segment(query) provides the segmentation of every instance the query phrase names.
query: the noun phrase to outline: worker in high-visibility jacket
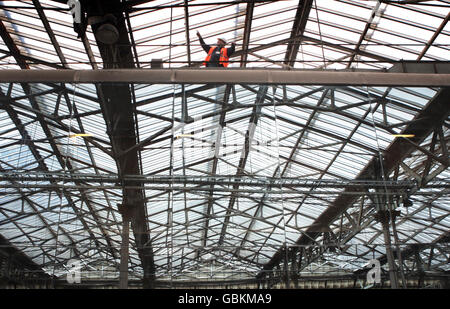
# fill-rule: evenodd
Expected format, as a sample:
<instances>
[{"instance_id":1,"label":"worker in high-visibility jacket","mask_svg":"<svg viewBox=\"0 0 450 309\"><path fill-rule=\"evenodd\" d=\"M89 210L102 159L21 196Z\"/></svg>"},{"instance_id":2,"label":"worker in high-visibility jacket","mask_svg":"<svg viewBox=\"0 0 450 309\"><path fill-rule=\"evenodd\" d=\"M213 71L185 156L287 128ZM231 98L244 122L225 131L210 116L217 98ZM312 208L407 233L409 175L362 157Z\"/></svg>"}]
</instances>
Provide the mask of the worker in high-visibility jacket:
<instances>
[{"instance_id":1,"label":"worker in high-visibility jacket","mask_svg":"<svg viewBox=\"0 0 450 309\"><path fill-rule=\"evenodd\" d=\"M225 47L227 43L225 39L221 38L217 39L217 46L211 46L205 43L202 37L197 30L197 35L199 39L201 45L207 54L207 55L203 64L207 67L228 67L229 61L230 56L234 53L235 49L235 43L233 42L231 43L231 47L227 48Z\"/></svg>"}]
</instances>

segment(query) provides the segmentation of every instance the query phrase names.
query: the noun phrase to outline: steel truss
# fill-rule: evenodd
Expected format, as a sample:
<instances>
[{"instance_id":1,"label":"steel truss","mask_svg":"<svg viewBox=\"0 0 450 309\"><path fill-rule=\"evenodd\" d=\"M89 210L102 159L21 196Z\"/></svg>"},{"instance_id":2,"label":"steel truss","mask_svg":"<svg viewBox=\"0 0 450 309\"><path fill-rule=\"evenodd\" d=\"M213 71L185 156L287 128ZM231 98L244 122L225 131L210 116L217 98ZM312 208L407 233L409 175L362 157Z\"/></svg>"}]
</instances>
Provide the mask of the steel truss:
<instances>
[{"instance_id":1,"label":"steel truss","mask_svg":"<svg viewBox=\"0 0 450 309\"><path fill-rule=\"evenodd\" d=\"M444 180L438 180L434 178L448 166L444 157L436 153L440 151L445 154L445 139L443 129L438 127L435 132L431 145L419 146L420 142L408 142L413 149L426 154L433 160L441 164L440 168L436 169L429 176L430 168L428 167L422 179L413 169L409 168L403 163L398 167L409 177L402 180L378 180L358 179L354 180L336 179L331 180L323 179L304 179L281 176L268 177L252 176L179 176L130 175L100 174L78 173L74 170L69 173L47 172L28 172L19 174L13 170L1 172L2 188L21 188L22 194L33 194L33 190L64 192L75 192L81 190L88 192L95 192L99 190L130 189L150 189L165 192L168 184L172 185L170 190L188 192L211 192L211 186L215 187L213 196L217 197L217 193L230 193L237 197L252 199L252 194L261 192L261 189L269 189L273 201L273 196L280 195L277 199L282 200L281 194L304 194L308 196L332 196L345 195L366 196L370 203L377 203L373 197L386 195L398 197L413 193L417 196L422 195L442 196L443 192L435 192L419 191L420 187L444 189L448 187L448 182ZM365 209L359 214L358 225L354 214L349 213L345 214L347 223L341 224L340 238L347 241L362 230L374 223L371 217L372 212ZM230 248L230 253L236 252L246 249L244 243L258 244L245 238L239 247L230 246L225 240L223 246ZM311 255L305 267L314 260L321 257L325 251L317 250L315 255ZM252 215L247 215L255 222L261 220L257 211ZM124 181L131 183L140 183L140 186L120 185ZM232 211L227 217L240 216L242 213ZM264 205L272 199L267 197L258 205ZM327 109L310 108L317 112L327 112ZM254 189L236 188L236 185L243 187L260 188ZM378 123L379 128L386 128L386 124ZM297 163L291 156L287 162ZM270 255L260 252L254 253L269 257ZM208 222L207 218L196 223ZM249 259L248 263L253 264L255 260ZM207 254L208 250L202 249L203 254ZM78 119L83 119L84 115L80 115ZM44 118L50 116L43 113ZM156 252L161 249L157 245ZM425 165L429 166L429 159ZM255 108L250 105L246 108ZM270 247L267 243L264 247ZM188 263L186 258L184 264ZM272 225L275 230L276 225Z\"/></svg>"},{"instance_id":2,"label":"steel truss","mask_svg":"<svg viewBox=\"0 0 450 309\"><path fill-rule=\"evenodd\" d=\"M55 30L57 24L72 27L71 23L52 18L38 0L32 0L35 11L4 7L0 17L0 34L6 47L0 50L3 59L15 61L22 70L1 70L0 126L0 234L9 234L5 249L16 245L14 269L27 264L46 281L50 279L40 271L55 268L62 271L69 257L108 266L115 279L107 284L117 284L122 231L127 229L122 220L131 222L129 257L122 265L128 264L130 283L146 287L163 286L178 279L196 281L198 274L224 284L245 282L261 287L298 286L316 271L336 270L351 262L344 280L364 280L367 270L362 264L375 257L383 264L383 280L387 280L390 251L406 280L413 278L420 287L432 271L437 278L448 270L449 120L450 63L432 55L432 48L448 51L448 46L433 43L439 36L448 36L445 26L450 17L424 10L419 13L439 19L438 27L433 27L386 14L383 5L377 6L345 0L339 3L373 12L369 20L303 0L270 14L292 12L292 26L282 39L262 44L252 44L260 27L253 24L266 4L250 1L240 7L242 42L234 56L241 67L224 70L196 69L199 46L186 44L187 66L168 69L149 69L137 47L159 36L135 41L131 27L134 16L133 5L147 1L132 1L118 25L122 34L118 45L108 46L84 37L78 47L64 42L60 38L78 41L74 35ZM177 138L172 132L180 126L188 131L199 117L219 126L210 137L201 136L201 147L223 150L226 155L175 157L174 165L165 157L156 161L159 154L172 148L177 153L184 151L184 144L198 137ZM422 44L422 49L388 43L371 37L371 31L390 32L376 24L379 17L430 32L430 38L417 40L410 34L396 34ZM253 138L268 126L277 127L280 142L273 149L280 150L271 168L255 162ZM41 31L49 37L59 64L35 55L28 50L45 50L22 39L47 43L46 39L15 31L15 25ZM191 30L214 24L209 20L193 26L195 14L210 14L216 7L196 10L185 0L181 19L187 42L192 42ZM386 246L382 238L386 231L377 219L377 211L384 205L391 205L392 249ZM306 24L317 18L317 23L358 35L356 42L307 28ZM366 23L363 32L318 18L322 12ZM371 42L414 55L414 61L402 61L368 48ZM66 142L70 134L82 134L98 124L98 135L83 137L80 143ZM284 69L251 68L251 57L280 66ZM80 61L67 50L85 54L91 70L79 70ZM387 145L376 148L367 131L376 131ZM323 56L302 51L308 45L322 48ZM266 57L265 51L284 45L283 53ZM376 174L377 160L381 156L386 175ZM399 133L414 133L412 138L386 138ZM346 70L326 70L334 64L345 64ZM262 143L264 149L257 154L265 158L271 149ZM352 64L366 64L374 69L354 69ZM239 139L230 142L228 130L234 130ZM180 56L176 54L163 63L173 65ZM152 52L168 51L167 46L153 47ZM24 16L26 20L12 19L6 13ZM28 18L42 20L42 26L33 25ZM228 152L230 144L239 147L238 153ZM109 1L120 12L120 1ZM305 150L316 154L313 160L304 154ZM319 59L309 62L302 59L304 55ZM139 30L156 26L153 20ZM314 69L298 69L299 62ZM85 155L78 157L76 149L86 150ZM406 6L407 11L419 12L414 6ZM328 56L329 51L340 54L339 58ZM278 20L273 26L287 24L285 20Z\"/></svg>"}]
</instances>

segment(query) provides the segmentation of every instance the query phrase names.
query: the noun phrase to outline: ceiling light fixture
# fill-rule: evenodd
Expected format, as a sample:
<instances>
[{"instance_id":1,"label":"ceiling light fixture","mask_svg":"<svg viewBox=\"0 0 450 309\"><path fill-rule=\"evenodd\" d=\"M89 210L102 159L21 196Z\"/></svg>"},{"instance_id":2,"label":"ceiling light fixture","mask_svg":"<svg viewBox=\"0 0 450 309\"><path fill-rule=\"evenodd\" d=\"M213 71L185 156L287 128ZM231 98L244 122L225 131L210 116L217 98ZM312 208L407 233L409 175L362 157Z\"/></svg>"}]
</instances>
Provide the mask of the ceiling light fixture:
<instances>
[{"instance_id":1,"label":"ceiling light fixture","mask_svg":"<svg viewBox=\"0 0 450 309\"><path fill-rule=\"evenodd\" d=\"M93 134L83 133L79 133L77 134L73 134L69 135L69 138L82 137L91 137L92 135Z\"/></svg>"},{"instance_id":2,"label":"ceiling light fixture","mask_svg":"<svg viewBox=\"0 0 450 309\"><path fill-rule=\"evenodd\" d=\"M413 134L392 134L392 136L396 137L400 137L409 138L415 137L415 135Z\"/></svg>"}]
</instances>

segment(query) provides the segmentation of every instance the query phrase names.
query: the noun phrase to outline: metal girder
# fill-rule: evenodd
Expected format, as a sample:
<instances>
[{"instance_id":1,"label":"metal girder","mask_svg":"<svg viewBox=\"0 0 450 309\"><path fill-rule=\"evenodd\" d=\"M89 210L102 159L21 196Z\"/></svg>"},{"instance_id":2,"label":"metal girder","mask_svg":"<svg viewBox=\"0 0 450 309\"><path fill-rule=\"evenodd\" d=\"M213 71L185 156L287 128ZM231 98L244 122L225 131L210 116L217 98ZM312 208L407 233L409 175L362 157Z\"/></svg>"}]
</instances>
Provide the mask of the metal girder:
<instances>
[{"instance_id":1,"label":"metal girder","mask_svg":"<svg viewBox=\"0 0 450 309\"><path fill-rule=\"evenodd\" d=\"M438 36L442 31L448 22L450 18L450 11L442 22L440 26L437 28L433 35L427 43L423 50L422 50L420 54L417 58L417 60L421 60L433 43Z\"/></svg>"},{"instance_id":2,"label":"metal girder","mask_svg":"<svg viewBox=\"0 0 450 309\"><path fill-rule=\"evenodd\" d=\"M194 192L198 193L205 192L210 192L210 189L205 187L205 185L201 185L190 187L185 186L171 187L170 189L166 187L153 185L145 186L141 185L137 186L109 185L99 185L93 186L90 184L78 184L76 185L64 185L65 192L82 191L86 193L99 190L112 190L116 189L137 190L142 189L160 191L164 192L169 190L187 192ZM293 189L273 190L269 193L273 195L294 194L301 194L323 196L337 195L336 188L328 190L312 191L309 189ZM17 188L30 189L25 192L32 194L34 189L43 189L53 190L60 189L60 185L44 184L32 184L23 184L17 185L9 184L2 184L0 188ZM261 193L261 189L221 188L216 188L214 191L224 193L232 193L236 195L241 192L240 197L249 197L246 195L242 195L242 193L250 194ZM341 193L341 195L356 196L358 197L362 194L361 189L356 187L351 190L349 189ZM432 192L421 192L418 195L428 196L437 194ZM385 196L386 193L379 192L381 193L369 193L372 195L378 195ZM397 195L396 191L388 194L389 195ZM436 188L442 188L442 185L437 185ZM83 200L89 204L90 200Z\"/></svg>"},{"instance_id":3,"label":"metal girder","mask_svg":"<svg viewBox=\"0 0 450 309\"><path fill-rule=\"evenodd\" d=\"M371 86L440 87L450 86L450 74L414 73L396 73L373 71L325 71L303 70L257 69L242 69L238 68L218 69L126 69L80 70L31 70L27 71L19 70L0 70L0 82L25 82L29 83L50 82L85 83L123 83L158 84L245 84L278 85L282 84L297 85Z\"/></svg>"},{"instance_id":4,"label":"metal girder","mask_svg":"<svg viewBox=\"0 0 450 309\"><path fill-rule=\"evenodd\" d=\"M302 130L287 160L285 165L279 176L281 179L287 170L289 165L291 164L295 154L299 145L302 140L306 130ZM253 216L256 217L258 213L262 208L267 195L266 192L258 203L258 206ZM255 219L252 219L249 225L249 229L244 236L242 243L241 241L241 246L243 246L245 241L246 241L255 222ZM329 90L325 89L321 97L318 101L317 106L321 105L325 99ZM309 117L306 123L306 127L308 127L315 117L316 111L314 110ZM279 172L281 166L278 166L275 170L272 177L275 178ZM275 185L273 180L269 185L267 191L268 191ZM320 87L317 91L321 91ZM305 200L307 195L306 194L304 198ZM271 238L269 236L267 239Z\"/></svg>"},{"instance_id":5,"label":"metal girder","mask_svg":"<svg viewBox=\"0 0 450 309\"><path fill-rule=\"evenodd\" d=\"M184 12L185 26L186 44L187 52L188 66L191 66L191 56L190 39L189 28L190 30L189 23L189 7L188 0L184 0Z\"/></svg>"},{"instance_id":6,"label":"metal girder","mask_svg":"<svg viewBox=\"0 0 450 309\"><path fill-rule=\"evenodd\" d=\"M131 46L134 54L135 63L136 67L140 67L139 55L138 54L136 44L134 37L133 31L130 18L129 13L126 9L124 12L126 21L126 26L127 24L128 30L129 38L131 42ZM126 3L126 1L121 1L124 3ZM90 62L92 63L91 59Z\"/></svg>"},{"instance_id":7,"label":"metal girder","mask_svg":"<svg viewBox=\"0 0 450 309\"><path fill-rule=\"evenodd\" d=\"M39 17L43 24L45 29L58 56L62 64L65 68L68 68L67 62L62 51L53 31L41 5L39 0L33 0L33 4L35 7L38 13Z\"/></svg>"},{"instance_id":8,"label":"metal girder","mask_svg":"<svg viewBox=\"0 0 450 309\"><path fill-rule=\"evenodd\" d=\"M291 33L290 37L291 41L288 43L284 62L285 64L293 67L295 63L303 33L305 29L309 14L312 6L313 0L299 0L299 2Z\"/></svg>"},{"instance_id":9,"label":"metal girder","mask_svg":"<svg viewBox=\"0 0 450 309\"><path fill-rule=\"evenodd\" d=\"M11 36L9 34L2 20L0 20L0 35L2 38L5 44L8 48L11 54L15 59L18 65L23 69L28 69L30 68L28 64L23 58L20 50L19 50Z\"/></svg>"},{"instance_id":10,"label":"metal girder","mask_svg":"<svg viewBox=\"0 0 450 309\"><path fill-rule=\"evenodd\" d=\"M245 19L244 28L243 38L242 49L243 52L241 56L241 60L240 67L245 67L247 63L249 44L250 41L251 27L253 19L253 13L255 4L254 1L252 1L247 3Z\"/></svg>"},{"instance_id":11,"label":"metal girder","mask_svg":"<svg viewBox=\"0 0 450 309\"><path fill-rule=\"evenodd\" d=\"M288 160L283 169L281 173L281 177L283 177L286 172L287 171L290 164L290 162L295 156L298 148L303 139L303 138L306 133L306 128L310 127L316 116L317 112L315 109L310 115L305 125L305 129L301 131L293 148L289 156ZM327 97L327 95L329 91L329 89L324 89L324 90L321 96L316 105L319 106L324 102Z\"/></svg>"},{"instance_id":12,"label":"metal girder","mask_svg":"<svg viewBox=\"0 0 450 309\"><path fill-rule=\"evenodd\" d=\"M221 140L222 136L222 129L225 125L225 117L227 110L227 106L231 90L231 86L226 86L225 90L221 112L219 118L219 130L218 135L216 138L216 147L220 147ZM208 234L209 225L210 221L209 218L212 210L213 204L213 199L214 189L215 183L210 184L210 190L208 198L208 202L206 211L205 215L207 219L205 222L203 237L202 242L203 246L206 246ZM219 159L219 156L215 155L213 160L211 170L211 175L215 176L217 172L217 168Z\"/></svg>"},{"instance_id":13,"label":"metal girder","mask_svg":"<svg viewBox=\"0 0 450 309\"><path fill-rule=\"evenodd\" d=\"M283 68L288 69L293 68L290 66L285 64L281 61L275 61L271 59L261 55L257 54L253 52L251 52L247 53L255 57L272 63Z\"/></svg>"},{"instance_id":14,"label":"metal girder","mask_svg":"<svg viewBox=\"0 0 450 309\"><path fill-rule=\"evenodd\" d=\"M403 130L409 134L414 134L413 142L419 144L444 121L448 118L450 111L448 100L450 96L450 88L445 88L440 90L422 111L417 114L415 118L417 121L410 124ZM299 238L296 242L296 245L307 245L321 234L317 230L321 227L325 229L329 226L329 224L351 205L355 202L358 197L357 195L352 196L340 194L329 208L322 213L315 221ZM387 175L416 148L404 139L396 139L388 148L385 152L383 166ZM359 174L356 178L358 180L371 179L373 175L374 167L376 163L376 158L374 157ZM264 276L264 272L270 270L282 260L281 248L263 268L258 277ZM290 254L296 254L292 250Z\"/></svg>"},{"instance_id":15,"label":"metal girder","mask_svg":"<svg viewBox=\"0 0 450 309\"><path fill-rule=\"evenodd\" d=\"M32 63L36 64L40 64L57 69L66 69L63 66L58 64L52 63L39 59L29 56L25 55L21 55L21 57L25 60L29 61ZM15 54L9 51L1 50L0 48L0 53L4 54L6 57L13 56Z\"/></svg>"},{"instance_id":16,"label":"metal girder","mask_svg":"<svg viewBox=\"0 0 450 309\"><path fill-rule=\"evenodd\" d=\"M261 107L258 106L258 103L263 103L265 95L266 95L268 88L267 86L260 86L258 92L256 96L255 103L252 114L249 120L249 127L245 135L244 147L239 161L238 168L236 173L236 177L242 177L245 173L245 167L251 147L251 145L256 126L260 116L261 112ZM234 192L230 198L225 217L220 236L219 241L219 246L223 244L227 227L230 219L231 212L233 208L237 198ZM233 185L233 190L238 190L240 184L238 183Z\"/></svg>"},{"instance_id":17,"label":"metal girder","mask_svg":"<svg viewBox=\"0 0 450 309\"><path fill-rule=\"evenodd\" d=\"M361 48L361 45L364 40L366 40L366 37L369 31L370 30L374 30L376 25L377 24L373 24L373 20L375 19L380 8L381 4L380 2L377 2L372 10L372 12L366 24L364 29L361 34L358 42L355 47L354 51L351 55L349 61L346 68L350 68L353 61L354 61L355 57L358 53L358 52Z\"/></svg>"},{"instance_id":18,"label":"metal girder","mask_svg":"<svg viewBox=\"0 0 450 309\"><path fill-rule=\"evenodd\" d=\"M293 41L300 39L304 41L308 41L332 48L333 49L343 51L350 55L354 50L345 46L321 40L307 36L303 35L298 37L297 37L278 40L273 42L250 48L247 51L249 54L284 44L288 44ZM369 52L363 50L359 50L356 52L360 55L388 63L395 62L395 60L387 57ZM244 52L243 50L239 50L234 53L232 57L236 57L241 56Z\"/></svg>"},{"instance_id":19,"label":"metal girder","mask_svg":"<svg viewBox=\"0 0 450 309\"><path fill-rule=\"evenodd\" d=\"M262 187L273 186L287 188L338 188L351 187L356 189L371 188L406 189L410 189L418 184L407 180L375 180L371 179L365 180L329 179L311 179L291 177L285 177L284 173L277 178L278 172L275 172L273 177L248 176L243 175L237 179L236 176L226 176L216 175L214 166L218 159L216 156L213 160L211 176L183 176L179 175L171 176L157 175L153 176L145 175L127 175L119 178L114 174L102 174L72 173L68 175L57 172L51 172L43 168L41 172L31 171L28 173L19 173L9 170L0 172L1 179L25 182L63 181L67 182L76 181L86 183L111 183L115 184L121 181L146 183L167 185L168 184L188 184L204 186L214 185L225 186L231 186L239 184L241 186ZM440 183L427 183L427 188L449 188L450 184Z\"/></svg>"}]
</instances>

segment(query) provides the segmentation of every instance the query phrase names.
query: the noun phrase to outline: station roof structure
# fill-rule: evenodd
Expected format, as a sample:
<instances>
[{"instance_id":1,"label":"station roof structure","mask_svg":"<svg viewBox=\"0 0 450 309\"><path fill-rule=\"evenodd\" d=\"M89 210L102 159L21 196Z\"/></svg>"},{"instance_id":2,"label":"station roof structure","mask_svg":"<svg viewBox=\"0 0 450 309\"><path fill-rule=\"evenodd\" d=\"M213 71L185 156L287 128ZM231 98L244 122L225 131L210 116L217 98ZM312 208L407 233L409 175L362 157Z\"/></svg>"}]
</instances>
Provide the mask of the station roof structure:
<instances>
[{"instance_id":1,"label":"station roof structure","mask_svg":"<svg viewBox=\"0 0 450 309\"><path fill-rule=\"evenodd\" d=\"M391 237L397 260L400 254L406 274L422 261L427 272L448 274L449 268L450 190L449 153L450 125L450 1L360 1L302 0L280 1L118 1L80 1L83 10L87 8L84 34L77 33L67 1L0 1L0 232L2 246L14 248L30 270L62 278L71 259L80 260L88 278L103 278L99 271L108 271L112 280L119 275L123 206L131 218L129 270L130 280L143 280L147 287L159 282L251 280L271 276L282 278L280 269L297 269L301 275L323 276L357 274L374 258L387 265L386 239L376 213L385 207L398 211ZM201 66L206 55L197 38L197 30L209 45L221 37L237 45L228 68L212 69ZM112 45L102 42L97 32L108 14L113 16L118 38ZM114 82L101 82L113 76Z\"/></svg>"}]
</instances>

